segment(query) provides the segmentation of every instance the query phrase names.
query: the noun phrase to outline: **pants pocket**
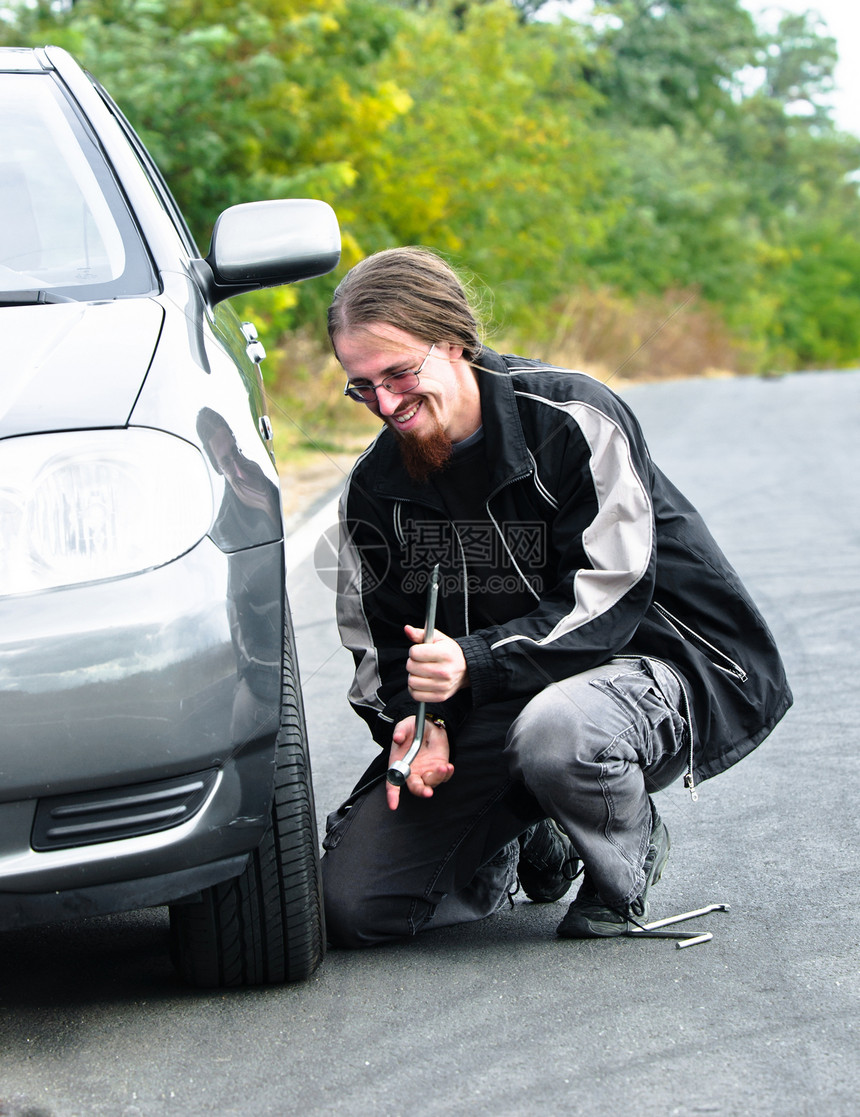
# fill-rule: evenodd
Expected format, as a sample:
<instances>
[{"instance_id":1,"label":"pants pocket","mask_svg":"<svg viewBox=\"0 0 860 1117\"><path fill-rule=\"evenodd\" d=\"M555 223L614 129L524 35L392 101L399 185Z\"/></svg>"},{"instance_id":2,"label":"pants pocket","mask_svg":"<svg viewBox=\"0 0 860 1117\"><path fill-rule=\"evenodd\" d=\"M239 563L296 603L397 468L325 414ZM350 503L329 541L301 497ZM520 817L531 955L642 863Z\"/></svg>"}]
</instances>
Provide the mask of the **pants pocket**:
<instances>
[{"instance_id":1,"label":"pants pocket","mask_svg":"<svg viewBox=\"0 0 860 1117\"><path fill-rule=\"evenodd\" d=\"M679 685L670 672L650 663L646 658L619 669L618 673L593 679L590 684L610 697L629 714L635 738L629 741L637 753L643 770L648 774L678 753L684 745L686 725L677 707L681 697Z\"/></svg>"}]
</instances>

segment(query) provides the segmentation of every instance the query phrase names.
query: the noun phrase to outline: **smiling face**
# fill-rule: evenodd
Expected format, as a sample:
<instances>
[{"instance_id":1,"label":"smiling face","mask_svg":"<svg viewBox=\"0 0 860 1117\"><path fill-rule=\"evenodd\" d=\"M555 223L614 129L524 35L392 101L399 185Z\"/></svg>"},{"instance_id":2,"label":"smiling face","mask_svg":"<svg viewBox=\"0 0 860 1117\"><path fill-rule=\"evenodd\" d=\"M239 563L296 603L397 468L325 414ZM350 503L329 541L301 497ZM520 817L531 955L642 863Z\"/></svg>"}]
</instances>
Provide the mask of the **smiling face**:
<instances>
[{"instance_id":1,"label":"smiling face","mask_svg":"<svg viewBox=\"0 0 860 1117\"><path fill-rule=\"evenodd\" d=\"M377 389L375 401L360 406L367 406L401 437L423 441L437 438L440 433L447 442L460 442L481 426L480 397L474 374L460 347L444 342L431 343L383 322L344 328L334 338L336 353L351 385L371 385ZM405 394L393 394L382 387L382 382L395 374L420 369L419 383Z\"/></svg>"}]
</instances>

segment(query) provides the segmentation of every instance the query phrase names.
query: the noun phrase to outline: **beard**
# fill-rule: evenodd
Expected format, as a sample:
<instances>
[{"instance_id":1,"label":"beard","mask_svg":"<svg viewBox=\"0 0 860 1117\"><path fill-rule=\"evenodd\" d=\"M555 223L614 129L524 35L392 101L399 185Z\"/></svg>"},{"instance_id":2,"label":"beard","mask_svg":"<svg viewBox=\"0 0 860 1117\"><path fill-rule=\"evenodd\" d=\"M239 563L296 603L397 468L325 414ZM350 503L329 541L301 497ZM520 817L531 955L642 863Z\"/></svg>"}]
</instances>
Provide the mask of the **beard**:
<instances>
[{"instance_id":1,"label":"beard","mask_svg":"<svg viewBox=\"0 0 860 1117\"><path fill-rule=\"evenodd\" d=\"M429 434L421 436L409 432L398 435L398 445L403 462L409 476L418 483L425 483L432 474L441 471L452 457L452 441L437 422Z\"/></svg>"}]
</instances>

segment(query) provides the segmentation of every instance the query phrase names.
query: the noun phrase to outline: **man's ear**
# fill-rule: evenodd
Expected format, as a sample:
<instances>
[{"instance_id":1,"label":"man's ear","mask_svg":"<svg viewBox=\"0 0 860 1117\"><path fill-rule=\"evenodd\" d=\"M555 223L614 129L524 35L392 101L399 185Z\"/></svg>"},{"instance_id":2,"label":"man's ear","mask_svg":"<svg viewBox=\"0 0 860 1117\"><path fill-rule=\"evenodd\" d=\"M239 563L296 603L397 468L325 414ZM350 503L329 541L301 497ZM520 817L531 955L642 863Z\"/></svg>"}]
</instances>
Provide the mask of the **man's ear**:
<instances>
[{"instance_id":1,"label":"man's ear","mask_svg":"<svg viewBox=\"0 0 860 1117\"><path fill-rule=\"evenodd\" d=\"M452 361L460 360L463 356L463 346L455 343L444 343L447 350L447 357Z\"/></svg>"}]
</instances>

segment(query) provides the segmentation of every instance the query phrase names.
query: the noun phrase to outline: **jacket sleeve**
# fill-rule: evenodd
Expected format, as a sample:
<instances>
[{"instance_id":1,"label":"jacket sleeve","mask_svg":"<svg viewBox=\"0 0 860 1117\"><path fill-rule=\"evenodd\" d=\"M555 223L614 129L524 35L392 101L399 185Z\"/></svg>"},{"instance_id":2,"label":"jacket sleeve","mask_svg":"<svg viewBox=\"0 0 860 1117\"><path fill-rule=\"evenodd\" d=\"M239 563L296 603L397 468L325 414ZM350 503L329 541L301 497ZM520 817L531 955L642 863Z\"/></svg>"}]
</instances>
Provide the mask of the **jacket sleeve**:
<instances>
[{"instance_id":1,"label":"jacket sleeve","mask_svg":"<svg viewBox=\"0 0 860 1117\"><path fill-rule=\"evenodd\" d=\"M426 609L427 571L404 567L403 549L395 545L392 518L396 513L393 505L382 506L368 497L367 490L352 473L340 502L339 529L337 618L341 642L353 655L355 671L348 698L354 710L366 721L377 744L389 748L395 723L417 712L418 703L409 695L406 665L410 644L404 632L404 624L423 625ZM444 718L452 745L459 725L471 705L471 695L462 693L443 703L427 705L427 712Z\"/></svg>"},{"instance_id":2,"label":"jacket sleeve","mask_svg":"<svg viewBox=\"0 0 860 1117\"><path fill-rule=\"evenodd\" d=\"M540 430L552 429L552 435L544 434L533 451L536 473L555 506L544 567L546 583L533 612L503 624L483 628L459 639L468 666L474 706L509 697L537 693L549 684L606 662L630 641L652 599L656 568L655 524L650 485L650 459L637 422L622 403L609 392L594 400L550 400L533 394L527 404L541 413Z\"/></svg>"}]
</instances>

